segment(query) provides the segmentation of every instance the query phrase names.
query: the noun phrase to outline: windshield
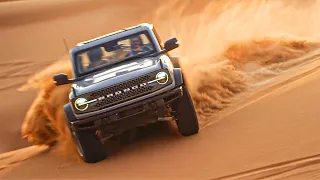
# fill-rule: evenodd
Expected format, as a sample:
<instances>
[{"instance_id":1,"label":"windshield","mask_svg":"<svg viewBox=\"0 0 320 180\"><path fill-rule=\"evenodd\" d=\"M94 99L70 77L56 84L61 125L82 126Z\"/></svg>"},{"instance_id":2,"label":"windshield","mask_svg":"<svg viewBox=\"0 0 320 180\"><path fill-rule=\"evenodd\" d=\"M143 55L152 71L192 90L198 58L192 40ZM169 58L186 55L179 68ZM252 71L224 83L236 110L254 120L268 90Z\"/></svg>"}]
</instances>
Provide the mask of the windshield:
<instances>
[{"instance_id":1,"label":"windshield","mask_svg":"<svg viewBox=\"0 0 320 180\"><path fill-rule=\"evenodd\" d=\"M147 55L154 53L154 45L150 40L146 31L141 33L137 34L118 39L108 42L87 50L83 52L76 54L77 65L79 74L85 74L90 72L96 69L110 65L129 59L136 57L136 56Z\"/></svg>"}]
</instances>

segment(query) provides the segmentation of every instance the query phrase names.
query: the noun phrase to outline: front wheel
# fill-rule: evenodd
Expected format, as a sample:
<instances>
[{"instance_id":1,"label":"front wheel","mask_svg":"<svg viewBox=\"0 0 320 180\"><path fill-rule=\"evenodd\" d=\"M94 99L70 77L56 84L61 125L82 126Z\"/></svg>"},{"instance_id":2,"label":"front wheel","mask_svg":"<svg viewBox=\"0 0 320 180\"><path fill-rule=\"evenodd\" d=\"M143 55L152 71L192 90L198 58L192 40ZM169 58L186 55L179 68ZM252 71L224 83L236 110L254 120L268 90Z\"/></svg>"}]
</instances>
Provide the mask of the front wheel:
<instances>
[{"instance_id":1,"label":"front wheel","mask_svg":"<svg viewBox=\"0 0 320 180\"><path fill-rule=\"evenodd\" d=\"M178 129L181 135L186 136L188 136L196 134L199 132L199 125L197 115L190 95L188 89L184 86L182 86L183 96L175 103L175 107L177 115L177 123Z\"/></svg>"},{"instance_id":2,"label":"front wheel","mask_svg":"<svg viewBox=\"0 0 320 180\"><path fill-rule=\"evenodd\" d=\"M89 163L95 163L101 161L105 159L107 155L106 150L103 145L94 132L80 131L75 131L71 130L72 135L77 147L78 152L83 161Z\"/></svg>"}]
</instances>

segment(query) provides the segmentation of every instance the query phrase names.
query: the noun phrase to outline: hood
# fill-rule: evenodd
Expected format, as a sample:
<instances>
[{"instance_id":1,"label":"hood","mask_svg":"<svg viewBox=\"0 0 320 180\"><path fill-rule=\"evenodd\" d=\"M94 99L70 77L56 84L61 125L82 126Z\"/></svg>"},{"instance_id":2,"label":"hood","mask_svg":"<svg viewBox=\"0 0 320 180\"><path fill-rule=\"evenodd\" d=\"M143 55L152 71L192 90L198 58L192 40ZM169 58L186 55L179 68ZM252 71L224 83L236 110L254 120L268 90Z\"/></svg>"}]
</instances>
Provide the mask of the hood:
<instances>
[{"instance_id":1,"label":"hood","mask_svg":"<svg viewBox=\"0 0 320 180\"><path fill-rule=\"evenodd\" d=\"M126 81L157 70L161 69L160 60L159 62L159 57L150 57L137 60L129 60L106 68L105 70L99 71L88 76L82 80L75 83L71 86L74 88L74 92L77 96L85 94L100 89L117 84L121 82Z\"/></svg>"}]
</instances>

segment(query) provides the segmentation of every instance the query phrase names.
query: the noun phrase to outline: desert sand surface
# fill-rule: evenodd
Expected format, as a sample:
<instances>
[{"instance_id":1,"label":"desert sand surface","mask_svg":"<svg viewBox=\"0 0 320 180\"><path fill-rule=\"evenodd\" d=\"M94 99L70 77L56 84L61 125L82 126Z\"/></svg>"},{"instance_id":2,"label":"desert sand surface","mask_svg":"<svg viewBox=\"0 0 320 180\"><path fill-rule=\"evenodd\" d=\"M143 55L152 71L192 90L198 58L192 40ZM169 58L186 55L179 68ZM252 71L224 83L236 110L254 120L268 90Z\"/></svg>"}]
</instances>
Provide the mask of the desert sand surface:
<instances>
[{"instance_id":1,"label":"desert sand surface","mask_svg":"<svg viewBox=\"0 0 320 180\"><path fill-rule=\"evenodd\" d=\"M276 84L267 88L263 88L246 101L239 103L236 109L227 109L231 114L221 118L212 125L204 129L196 136L189 138L183 138L179 136L172 130L166 130L167 127L157 126L157 132L141 139L133 144L123 146L115 145L110 157L103 162L89 165L57 154L53 151L47 152L45 147L23 149L3 155L1 159L4 164L3 170L0 174L3 179L103 179L107 178L114 179L163 179L257 179L261 178L280 179L319 179L320 148L318 135L319 127L318 117L319 113L315 108L301 108L305 107L317 107L319 103L318 91L320 70L314 69L301 74L297 77L285 78L285 85ZM42 153L35 157L30 152ZM26 156L34 158L25 161ZM279 108L281 108L281 114L279 114Z\"/></svg>"},{"instance_id":2,"label":"desert sand surface","mask_svg":"<svg viewBox=\"0 0 320 180\"><path fill-rule=\"evenodd\" d=\"M116 2L99 0L95 1L29 0L29 1L0 2L0 83L0 98L4 103L0 105L0 179L178 179L319 179L320 145L318 111L320 97L318 91L320 84L320 37L318 31L320 24L317 20L320 4L315 1L286 1L282 0L258 1L181 1L133 1L121 0ZM69 140L61 110L69 91L68 87L53 87L51 80L53 73L62 72L70 73L70 66L63 41L64 37L70 47L81 41L143 22L154 23L163 40L175 35L181 41L181 47L173 51L172 55L180 55L193 100L200 120L201 130L199 134L186 138L180 136L172 124L163 123L151 125L143 130L135 142L127 145L121 145L116 142L107 142L109 158L97 164L86 164L78 160L72 150L72 146L64 142ZM45 145L54 141L58 143L50 149ZM44 125L50 121L54 134Z\"/></svg>"}]
</instances>

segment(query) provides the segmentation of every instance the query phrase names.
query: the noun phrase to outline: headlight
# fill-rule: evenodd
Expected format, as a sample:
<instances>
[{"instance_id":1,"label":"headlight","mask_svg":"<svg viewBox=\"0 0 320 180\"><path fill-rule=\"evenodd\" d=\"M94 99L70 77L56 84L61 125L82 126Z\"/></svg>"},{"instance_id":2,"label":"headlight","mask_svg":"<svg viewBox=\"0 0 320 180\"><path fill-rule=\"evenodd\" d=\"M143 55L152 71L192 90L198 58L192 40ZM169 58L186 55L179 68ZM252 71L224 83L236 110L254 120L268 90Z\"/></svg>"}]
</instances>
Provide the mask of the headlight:
<instances>
[{"instance_id":1,"label":"headlight","mask_svg":"<svg viewBox=\"0 0 320 180\"><path fill-rule=\"evenodd\" d=\"M74 102L74 106L77 110L82 111L86 111L84 110L88 109L90 103L92 103L98 100L96 99L89 101L87 99L83 98L79 98Z\"/></svg>"},{"instance_id":2,"label":"headlight","mask_svg":"<svg viewBox=\"0 0 320 180\"><path fill-rule=\"evenodd\" d=\"M162 72L157 73L156 77L156 81L160 84L166 84L167 83L169 79L169 75L165 72L162 71Z\"/></svg>"}]
</instances>

